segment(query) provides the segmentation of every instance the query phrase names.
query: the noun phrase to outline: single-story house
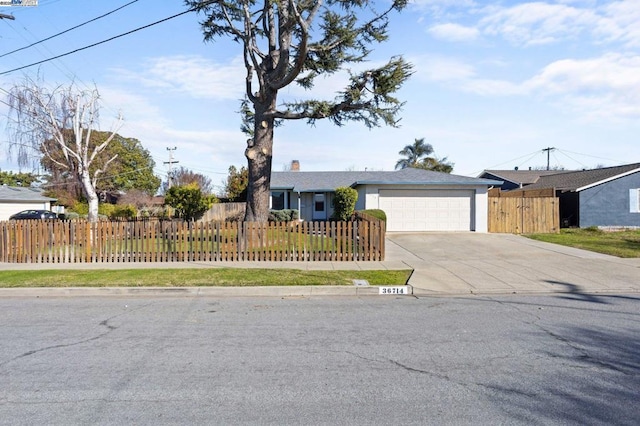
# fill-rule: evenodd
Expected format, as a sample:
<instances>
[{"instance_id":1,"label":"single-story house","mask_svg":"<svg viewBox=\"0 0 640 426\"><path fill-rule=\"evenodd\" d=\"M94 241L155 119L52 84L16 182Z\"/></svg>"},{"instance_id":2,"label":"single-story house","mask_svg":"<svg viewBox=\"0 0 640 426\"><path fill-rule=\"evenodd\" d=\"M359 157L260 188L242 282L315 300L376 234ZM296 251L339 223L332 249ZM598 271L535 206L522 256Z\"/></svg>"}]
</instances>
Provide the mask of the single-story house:
<instances>
[{"instance_id":1,"label":"single-story house","mask_svg":"<svg viewBox=\"0 0 640 426\"><path fill-rule=\"evenodd\" d=\"M0 185L0 220L8 220L11 215L24 210L33 209L38 209L51 210L51 203L57 200L53 198L45 197L40 189L34 188L11 187L4 185Z\"/></svg>"},{"instance_id":2,"label":"single-story house","mask_svg":"<svg viewBox=\"0 0 640 426\"><path fill-rule=\"evenodd\" d=\"M500 187L501 190L506 191L514 189L521 189L535 183L543 176L553 175L568 172L563 170L520 170L516 168L512 170L485 170L477 177L484 179L490 179L503 181L503 183Z\"/></svg>"},{"instance_id":3,"label":"single-story house","mask_svg":"<svg viewBox=\"0 0 640 426\"><path fill-rule=\"evenodd\" d=\"M594 226L603 227L640 227L640 163L634 163L620 166L570 172L540 177L537 182L526 187L526 189L548 189L553 188L560 201L560 224L564 227L576 226L583 228Z\"/></svg>"},{"instance_id":4,"label":"single-story house","mask_svg":"<svg viewBox=\"0 0 640 426\"><path fill-rule=\"evenodd\" d=\"M352 187L358 191L356 210L373 209L382 209L387 215L387 230L391 232L436 231L466 231L487 232L488 189L502 183L495 180L474 178L411 168L394 171L368 171L312 172L298 171L272 172L271 179L271 209L299 209L301 219L309 221L329 219L333 213L333 201L336 187Z\"/></svg>"}]
</instances>

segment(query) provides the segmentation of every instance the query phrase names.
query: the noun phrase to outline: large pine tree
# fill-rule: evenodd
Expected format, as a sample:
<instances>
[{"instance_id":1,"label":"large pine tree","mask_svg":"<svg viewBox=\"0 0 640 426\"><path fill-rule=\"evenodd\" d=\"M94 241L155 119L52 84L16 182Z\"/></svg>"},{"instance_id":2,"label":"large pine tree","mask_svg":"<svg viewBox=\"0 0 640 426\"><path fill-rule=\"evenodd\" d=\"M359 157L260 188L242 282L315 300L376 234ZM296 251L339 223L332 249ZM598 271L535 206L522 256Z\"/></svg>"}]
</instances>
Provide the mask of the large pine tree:
<instances>
[{"instance_id":1,"label":"large pine tree","mask_svg":"<svg viewBox=\"0 0 640 426\"><path fill-rule=\"evenodd\" d=\"M395 126L402 103L393 95L410 76L412 68L401 56L393 57L383 66L353 73L348 67L365 61L370 52L370 46L386 40L389 15L393 12L402 10L407 4L407 0L395 0L389 3L360 0L261 0L211 1L187 0L186 4L201 12L206 17L201 23L205 40L210 41L220 37L230 37L242 46L245 66L247 71L245 78L246 98L242 108L245 113L244 130L251 134L245 154L248 160L249 180L245 221L268 221L270 179L272 163L274 129L279 121L304 119L311 123L319 119L328 119L337 125L350 121L363 122L368 128L384 124ZM316 77L335 73L342 70L349 70L349 81L336 99L278 102L278 91L294 83L311 90ZM377 8L384 3L385 9Z\"/></svg>"}]
</instances>

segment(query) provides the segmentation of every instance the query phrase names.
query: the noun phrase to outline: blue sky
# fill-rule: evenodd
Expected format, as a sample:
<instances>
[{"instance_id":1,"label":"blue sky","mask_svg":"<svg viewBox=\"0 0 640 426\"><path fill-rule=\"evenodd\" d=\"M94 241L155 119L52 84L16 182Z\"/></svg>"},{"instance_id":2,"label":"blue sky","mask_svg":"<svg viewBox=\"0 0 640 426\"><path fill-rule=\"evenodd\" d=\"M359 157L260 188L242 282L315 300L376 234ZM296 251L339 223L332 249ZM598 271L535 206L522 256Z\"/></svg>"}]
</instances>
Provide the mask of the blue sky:
<instances>
[{"instance_id":1,"label":"blue sky","mask_svg":"<svg viewBox=\"0 0 640 426\"><path fill-rule=\"evenodd\" d=\"M454 174L476 176L484 169L509 169L547 166L545 148L554 146L550 165L576 169L640 162L640 0L594 1L483 2L467 0L417 0L391 21L389 41L376 47L370 58L372 64L381 63L393 55L402 55L414 65L415 73L398 95L405 103L399 128L368 129L357 123L338 128L320 120L313 128L302 122L290 122L276 130L273 167L280 171L292 160L300 160L302 170L393 170L401 149L419 137L432 144L437 155L455 163ZM119 134L139 139L156 160L156 174L166 177L169 148L176 147L174 158L180 165L210 177L216 186L222 183L230 165L245 165L246 136L240 132L239 99L243 96L244 74L239 46L229 41L203 44L197 15L190 13L99 46L0 77L0 87L6 89L26 75L39 75L49 84L65 84L73 79L83 87L97 86L103 100L101 127L108 130L120 110L126 120ZM31 48L0 57L0 73L98 42L186 10L181 0L138 0L113 14ZM106 13L132 1L40 0L38 7L0 7L0 13L15 15L15 20L0 20L0 56ZM344 80L338 76L320 80L311 95L293 87L283 90L279 99L313 97L333 98ZM18 171L18 165L6 156L5 106L0 103L0 169Z\"/></svg>"}]
</instances>

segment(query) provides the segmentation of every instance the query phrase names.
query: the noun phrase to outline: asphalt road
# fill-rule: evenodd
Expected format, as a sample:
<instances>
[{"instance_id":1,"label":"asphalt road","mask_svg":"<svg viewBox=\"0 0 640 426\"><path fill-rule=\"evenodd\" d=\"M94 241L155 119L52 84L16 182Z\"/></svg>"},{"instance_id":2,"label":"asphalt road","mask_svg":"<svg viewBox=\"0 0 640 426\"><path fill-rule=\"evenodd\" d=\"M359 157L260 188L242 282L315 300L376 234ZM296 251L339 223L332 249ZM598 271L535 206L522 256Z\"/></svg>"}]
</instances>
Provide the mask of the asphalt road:
<instances>
[{"instance_id":1,"label":"asphalt road","mask_svg":"<svg viewBox=\"0 0 640 426\"><path fill-rule=\"evenodd\" d=\"M0 298L0 424L16 425L53 424L450 424L580 424L637 425L640 421L640 299L637 295L572 295L429 298L398 296L283 298L140 297L66 298Z\"/></svg>"}]
</instances>

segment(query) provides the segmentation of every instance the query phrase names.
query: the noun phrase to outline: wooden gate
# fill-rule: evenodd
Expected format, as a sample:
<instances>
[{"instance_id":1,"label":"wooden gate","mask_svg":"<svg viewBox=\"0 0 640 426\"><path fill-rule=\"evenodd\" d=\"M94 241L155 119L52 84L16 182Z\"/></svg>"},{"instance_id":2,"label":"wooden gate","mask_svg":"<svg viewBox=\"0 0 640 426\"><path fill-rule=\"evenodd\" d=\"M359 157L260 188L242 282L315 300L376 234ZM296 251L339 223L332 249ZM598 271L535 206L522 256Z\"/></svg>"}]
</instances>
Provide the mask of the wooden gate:
<instances>
[{"instance_id":1,"label":"wooden gate","mask_svg":"<svg viewBox=\"0 0 640 426\"><path fill-rule=\"evenodd\" d=\"M530 191L523 190L502 192L498 189L489 191L489 209L488 213L489 225L489 232L522 234L537 233L559 233L559 200L555 195L553 189L546 190Z\"/></svg>"}]
</instances>

